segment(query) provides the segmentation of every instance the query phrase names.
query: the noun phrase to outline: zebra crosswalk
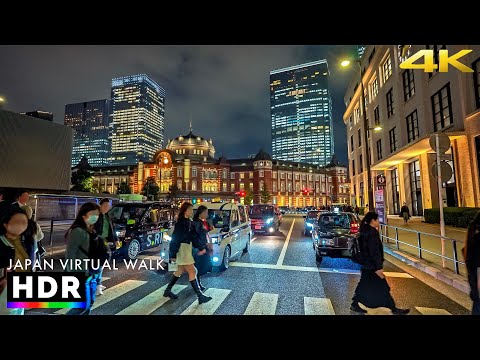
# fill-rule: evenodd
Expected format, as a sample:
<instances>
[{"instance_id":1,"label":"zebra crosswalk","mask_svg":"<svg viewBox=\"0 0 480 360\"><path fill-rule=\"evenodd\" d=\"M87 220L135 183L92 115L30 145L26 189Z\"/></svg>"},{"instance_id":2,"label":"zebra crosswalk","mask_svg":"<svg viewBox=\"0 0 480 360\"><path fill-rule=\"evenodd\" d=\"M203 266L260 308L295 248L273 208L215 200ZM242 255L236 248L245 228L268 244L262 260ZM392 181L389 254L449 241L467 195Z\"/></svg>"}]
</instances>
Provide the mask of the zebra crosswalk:
<instances>
[{"instance_id":1,"label":"zebra crosswalk","mask_svg":"<svg viewBox=\"0 0 480 360\"><path fill-rule=\"evenodd\" d=\"M154 289L145 295L143 290L140 298L135 298L135 292L145 285L148 281L134 280L126 280L113 286L105 288L103 295L98 296L92 309L92 314L95 314L95 310L118 299L127 294L134 298L133 302L122 309L117 309L114 315L150 315L168 304L170 306L176 301L162 296L167 285ZM211 296L212 300L200 306L193 292L189 293L185 291L190 286L176 284L171 290L184 300L178 303L183 304L177 313L170 308L167 312L172 312L182 315L215 315L219 309L232 295L233 291L229 289L215 288L208 288L205 292L206 296ZM241 313L245 315L274 315L279 313L279 301L283 296L273 293L255 292L250 297L247 305ZM348 313L338 305L333 305L331 298L317 297L303 297L303 315L335 315L339 313ZM420 307L415 307L418 312L423 315L452 315L447 310L443 309ZM368 315L387 315L392 313L387 309L371 309L363 307L368 311ZM55 314L66 314L69 309L62 309L55 312ZM102 282L107 282L110 278L104 277ZM102 313L106 313L104 308Z\"/></svg>"}]
</instances>

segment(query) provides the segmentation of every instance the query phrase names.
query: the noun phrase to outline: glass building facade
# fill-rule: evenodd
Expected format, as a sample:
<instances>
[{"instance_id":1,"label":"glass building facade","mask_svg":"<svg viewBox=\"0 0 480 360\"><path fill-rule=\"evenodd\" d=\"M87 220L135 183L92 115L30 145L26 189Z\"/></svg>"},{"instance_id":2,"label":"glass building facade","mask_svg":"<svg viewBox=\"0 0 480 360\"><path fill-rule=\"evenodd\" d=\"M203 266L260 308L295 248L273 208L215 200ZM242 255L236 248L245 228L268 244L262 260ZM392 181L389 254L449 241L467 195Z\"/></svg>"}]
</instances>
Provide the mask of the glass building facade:
<instances>
[{"instance_id":1,"label":"glass building facade","mask_svg":"<svg viewBox=\"0 0 480 360\"><path fill-rule=\"evenodd\" d=\"M134 165L141 161L151 161L156 151L163 148L164 136L165 90L145 74L141 74L112 79L112 111L113 117L111 133L111 165Z\"/></svg>"},{"instance_id":2,"label":"glass building facade","mask_svg":"<svg viewBox=\"0 0 480 360\"><path fill-rule=\"evenodd\" d=\"M73 167L77 165L84 156L87 158L90 165L95 167L108 165L108 159L110 155L109 132L109 128L111 119L110 114L110 100L105 99L101 100L70 104L65 105L65 113L64 124L73 128L73 145L71 162Z\"/></svg>"},{"instance_id":3,"label":"glass building facade","mask_svg":"<svg viewBox=\"0 0 480 360\"><path fill-rule=\"evenodd\" d=\"M334 148L332 126L332 108L331 97L328 85L329 74L327 60L322 60L276 70L270 72L270 89L272 132L272 153L274 159L309 163L319 165L325 165L330 161Z\"/></svg>"}]
</instances>

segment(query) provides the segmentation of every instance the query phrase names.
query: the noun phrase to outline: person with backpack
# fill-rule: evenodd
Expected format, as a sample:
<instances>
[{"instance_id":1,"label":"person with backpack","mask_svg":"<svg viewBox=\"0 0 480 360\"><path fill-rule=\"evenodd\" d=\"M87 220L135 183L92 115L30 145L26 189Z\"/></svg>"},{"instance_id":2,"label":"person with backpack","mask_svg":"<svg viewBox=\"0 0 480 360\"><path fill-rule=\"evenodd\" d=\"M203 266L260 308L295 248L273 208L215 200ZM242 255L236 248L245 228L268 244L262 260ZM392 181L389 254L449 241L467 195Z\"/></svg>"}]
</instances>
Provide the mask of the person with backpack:
<instances>
[{"instance_id":1,"label":"person with backpack","mask_svg":"<svg viewBox=\"0 0 480 360\"><path fill-rule=\"evenodd\" d=\"M470 297L473 302L472 311L472 315L480 315L480 212L478 212L473 220L468 226L467 235L463 251L468 277L470 288Z\"/></svg>"},{"instance_id":2,"label":"person with backpack","mask_svg":"<svg viewBox=\"0 0 480 360\"><path fill-rule=\"evenodd\" d=\"M194 254L195 266L197 270L197 279L199 286L203 292L207 289L201 284L201 277L210 271L212 267L210 259L212 247L211 241L209 234L211 227L206 220L208 216L208 209L205 205L200 205L197 210L193 218L194 229L198 240L198 247L195 249Z\"/></svg>"},{"instance_id":3,"label":"person with backpack","mask_svg":"<svg viewBox=\"0 0 480 360\"><path fill-rule=\"evenodd\" d=\"M395 302L390 293L390 288L383 272L383 265L384 259L383 246L378 229L379 227L379 217L377 213L373 212L368 212L361 222L359 236L357 239L359 252L352 254L352 259L361 265L361 276L359 284L357 285L350 309L355 312L362 313L368 313L358 305L360 303L369 308L377 308L382 307L389 308L393 314L398 315L408 314L410 310L397 308Z\"/></svg>"},{"instance_id":4,"label":"person with backpack","mask_svg":"<svg viewBox=\"0 0 480 360\"><path fill-rule=\"evenodd\" d=\"M86 291L86 305L85 309L72 309L66 314L73 315L89 315L94 302L95 302L97 283L99 273L99 269L95 270L84 261L86 258L96 266L98 262L101 266L107 252L102 238L98 237L94 229L94 225L98 220L100 212L100 208L96 203L88 202L81 206L75 219L71 226L66 233L67 245L65 257L68 261L66 271L71 272L77 272L81 271L85 273L86 277L85 287ZM81 259L81 270L74 267L76 259Z\"/></svg>"},{"instance_id":5,"label":"person with backpack","mask_svg":"<svg viewBox=\"0 0 480 360\"><path fill-rule=\"evenodd\" d=\"M188 273L189 281L197 296L200 305L209 301L213 298L212 297L204 295L198 284L197 277L197 270L194 265L195 261L193 257L193 247L198 248L199 244L190 218L193 213L193 204L186 202L181 205L170 244L169 253L170 261L177 263L178 267L176 271L172 274L172 278L163 295L172 299L176 299L179 297L172 292L172 288L185 271Z\"/></svg>"}]
</instances>

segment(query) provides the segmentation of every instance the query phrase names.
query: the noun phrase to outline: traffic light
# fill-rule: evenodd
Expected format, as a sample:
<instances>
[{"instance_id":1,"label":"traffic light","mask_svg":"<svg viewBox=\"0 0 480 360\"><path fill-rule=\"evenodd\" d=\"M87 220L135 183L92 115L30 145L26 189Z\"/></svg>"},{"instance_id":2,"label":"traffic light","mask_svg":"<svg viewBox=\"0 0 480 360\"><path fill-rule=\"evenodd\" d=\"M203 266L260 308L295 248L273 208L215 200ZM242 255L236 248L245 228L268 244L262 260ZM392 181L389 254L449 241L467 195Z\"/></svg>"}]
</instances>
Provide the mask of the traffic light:
<instances>
[{"instance_id":1,"label":"traffic light","mask_svg":"<svg viewBox=\"0 0 480 360\"><path fill-rule=\"evenodd\" d=\"M309 192L308 189L303 189L303 193L304 195L308 195Z\"/></svg>"},{"instance_id":2,"label":"traffic light","mask_svg":"<svg viewBox=\"0 0 480 360\"><path fill-rule=\"evenodd\" d=\"M245 197L246 193L245 191L240 191L240 197Z\"/></svg>"}]
</instances>

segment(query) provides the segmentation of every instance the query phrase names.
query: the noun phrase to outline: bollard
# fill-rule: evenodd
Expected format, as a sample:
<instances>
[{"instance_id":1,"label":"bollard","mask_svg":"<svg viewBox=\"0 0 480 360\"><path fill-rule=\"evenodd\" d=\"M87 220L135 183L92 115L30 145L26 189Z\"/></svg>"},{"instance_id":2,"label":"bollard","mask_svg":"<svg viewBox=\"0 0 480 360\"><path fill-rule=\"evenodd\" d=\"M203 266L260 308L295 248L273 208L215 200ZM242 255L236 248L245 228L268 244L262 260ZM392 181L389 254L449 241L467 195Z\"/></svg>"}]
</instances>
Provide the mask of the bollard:
<instances>
[{"instance_id":1,"label":"bollard","mask_svg":"<svg viewBox=\"0 0 480 360\"><path fill-rule=\"evenodd\" d=\"M454 266L456 274L458 274L460 273L459 270L458 258L456 242L454 239L452 244L453 248L453 252Z\"/></svg>"},{"instance_id":2,"label":"bollard","mask_svg":"<svg viewBox=\"0 0 480 360\"><path fill-rule=\"evenodd\" d=\"M420 259L422 259L422 255L421 242L421 236L420 232L417 232L417 237L418 251L418 255Z\"/></svg>"}]
</instances>

